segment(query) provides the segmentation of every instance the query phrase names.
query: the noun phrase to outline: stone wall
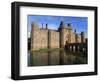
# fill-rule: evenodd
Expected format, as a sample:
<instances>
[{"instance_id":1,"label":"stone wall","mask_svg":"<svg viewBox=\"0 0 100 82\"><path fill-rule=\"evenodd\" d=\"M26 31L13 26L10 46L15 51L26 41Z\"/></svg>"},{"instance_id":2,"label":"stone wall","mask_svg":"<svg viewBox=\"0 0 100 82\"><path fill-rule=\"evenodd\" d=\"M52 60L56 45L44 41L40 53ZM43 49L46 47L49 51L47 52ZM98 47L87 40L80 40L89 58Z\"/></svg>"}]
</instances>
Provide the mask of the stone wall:
<instances>
[{"instance_id":1,"label":"stone wall","mask_svg":"<svg viewBox=\"0 0 100 82\"><path fill-rule=\"evenodd\" d=\"M35 23L33 23L32 26L31 39L31 49L33 50L37 50L41 47L40 44L41 43L39 34L40 32L40 30L37 24ZM35 38L34 39L34 37L35 37Z\"/></svg>"},{"instance_id":2,"label":"stone wall","mask_svg":"<svg viewBox=\"0 0 100 82\"><path fill-rule=\"evenodd\" d=\"M41 38L37 39L40 40L40 45L41 47L39 48L48 48L48 30L42 29L41 29L37 37L39 36Z\"/></svg>"},{"instance_id":3,"label":"stone wall","mask_svg":"<svg viewBox=\"0 0 100 82\"><path fill-rule=\"evenodd\" d=\"M49 30L49 36L48 36L50 44L49 42L49 48L59 48L60 47L60 43L59 32L58 32L54 30Z\"/></svg>"},{"instance_id":4,"label":"stone wall","mask_svg":"<svg viewBox=\"0 0 100 82\"><path fill-rule=\"evenodd\" d=\"M81 43L81 35L79 33L77 36L77 43Z\"/></svg>"},{"instance_id":5,"label":"stone wall","mask_svg":"<svg viewBox=\"0 0 100 82\"><path fill-rule=\"evenodd\" d=\"M44 48L48 48L48 30L42 29L37 29L39 30L35 30L34 29L33 34L32 38L33 36L32 41L32 47L33 45L32 49L35 50L41 49Z\"/></svg>"},{"instance_id":6,"label":"stone wall","mask_svg":"<svg viewBox=\"0 0 100 82\"><path fill-rule=\"evenodd\" d=\"M72 32L71 37L71 42L69 43L76 43L75 40L75 34L76 33Z\"/></svg>"}]
</instances>

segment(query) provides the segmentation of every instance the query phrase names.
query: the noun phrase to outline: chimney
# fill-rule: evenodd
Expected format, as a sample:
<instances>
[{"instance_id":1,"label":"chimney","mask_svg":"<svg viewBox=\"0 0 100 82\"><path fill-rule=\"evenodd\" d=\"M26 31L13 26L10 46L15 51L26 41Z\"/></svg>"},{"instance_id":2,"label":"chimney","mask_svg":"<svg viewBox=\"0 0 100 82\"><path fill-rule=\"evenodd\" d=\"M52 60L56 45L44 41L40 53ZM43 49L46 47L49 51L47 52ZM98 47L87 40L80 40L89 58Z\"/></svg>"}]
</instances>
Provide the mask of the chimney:
<instances>
[{"instance_id":1,"label":"chimney","mask_svg":"<svg viewBox=\"0 0 100 82\"><path fill-rule=\"evenodd\" d=\"M43 28L43 22L42 24L42 30Z\"/></svg>"},{"instance_id":2,"label":"chimney","mask_svg":"<svg viewBox=\"0 0 100 82\"><path fill-rule=\"evenodd\" d=\"M68 27L71 27L71 23L68 23Z\"/></svg>"},{"instance_id":3,"label":"chimney","mask_svg":"<svg viewBox=\"0 0 100 82\"><path fill-rule=\"evenodd\" d=\"M46 24L46 29L48 29L48 24Z\"/></svg>"},{"instance_id":4,"label":"chimney","mask_svg":"<svg viewBox=\"0 0 100 82\"><path fill-rule=\"evenodd\" d=\"M76 33L76 28L74 32Z\"/></svg>"}]
</instances>

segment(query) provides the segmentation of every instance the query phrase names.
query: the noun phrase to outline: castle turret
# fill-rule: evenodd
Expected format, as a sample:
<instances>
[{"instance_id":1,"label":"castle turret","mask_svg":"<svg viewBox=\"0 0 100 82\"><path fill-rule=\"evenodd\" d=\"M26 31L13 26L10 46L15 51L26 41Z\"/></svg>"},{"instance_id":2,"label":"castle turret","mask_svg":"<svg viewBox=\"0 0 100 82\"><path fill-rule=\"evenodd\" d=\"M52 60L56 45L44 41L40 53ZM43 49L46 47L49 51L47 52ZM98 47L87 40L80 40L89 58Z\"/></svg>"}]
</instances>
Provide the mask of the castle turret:
<instances>
[{"instance_id":1,"label":"castle turret","mask_svg":"<svg viewBox=\"0 0 100 82\"><path fill-rule=\"evenodd\" d=\"M37 23L36 22L32 22L31 27L33 31L39 29L39 27Z\"/></svg>"},{"instance_id":2,"label":"castle turret","mask_svg":"<svg viewBox=\"0 0 100 82\"><path fill-rule=\"evenodd\" d=\"M71 23L68 23L67 25L67 29L72 30L72 28Z\"/></svg>"},{"instance_id":3,"label":"castle turret","mask_svg":"<svg viewBox=\"0 0 100 82\"><path fill-rule=\"evenodd\" d=\"M31 49L34 49L34 36L36 31L39 30L38 25L36 22L32 22L31 27Z\"/></svg>"},{"instance_id":4,"label":"castle turret","mask_svg":"<svg viewBox=\"0 0 100 82\"><path fill-rule=\"evenodd\" d=\"M85 43L85 33L83 32L81 32L81 42L84 43Z\"/></svg>"},{"instance_id":5,"label":"castle turret","mask_svg":"<svg viewBox=\"0 0 100 82\"><path fill-rule=\"evenodd\" d=\"M67 26L67 30L68 36L67 34L68 39L68 43L71 43L72 33L72 28L71 23L68 23Z\"/></svg>"},{"instance_id":6,"label":"castle turret","mask_svg":"<svg viewBox=\"0 0 100 82\"><path fill-rule=\"evenodd\" d=\"M65 26L64 22L62 21L61 21L59 29L60 33L60 46L61 48L64 47L64 30L66 29Z\"/></svg>"},{"instance_id":7,"label":"castle turret","mask_svg":"<svg viewBox=\"0 0 100 82\"><path fill-rule=\"evenodd\" d=\"M76 32L76 28L75 30L75 43L78 43L78 34Z\"/></svg>"},{"instance_id":8,"label":"castle turret","mask_svg":"<svg viewBox=\"0 0 100 82\"><path fill-rule=\"evenodd\" d=\"M60 26L59 28L64 29L65 27L64 21L61 21Z\"/></svg>"}]
</instances>

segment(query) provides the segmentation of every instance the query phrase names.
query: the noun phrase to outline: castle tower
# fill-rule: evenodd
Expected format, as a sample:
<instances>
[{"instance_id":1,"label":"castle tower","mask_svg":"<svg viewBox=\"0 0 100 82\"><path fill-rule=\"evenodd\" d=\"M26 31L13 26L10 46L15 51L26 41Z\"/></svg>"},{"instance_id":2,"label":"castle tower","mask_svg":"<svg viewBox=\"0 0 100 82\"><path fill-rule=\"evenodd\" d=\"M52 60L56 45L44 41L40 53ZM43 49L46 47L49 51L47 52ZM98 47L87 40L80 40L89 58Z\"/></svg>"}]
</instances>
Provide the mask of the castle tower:
<instances>
[{"instance_id":1,"label":"castle tower","mask_svg":"<svg viewBox=\"0 0 100 82\"><path fill-rule=\"evenodd\" d=\"M66 28L65 29L65 25L63 21L61 21L59 29L60 35L60 46L61 48L64 47L64 32Z\"/></svg>"},{"instance_id":2,"label":"castle tower","mask_svg":"<svg viewBox=\"0 0 100 82\"><path fill-rule=\"evenodd\" d=\"M76 28L75 30L75 43L78 43L78 34L76 32Z\"/></svg>"},{"instance_id":3,"label":"castle tower","mask_svg":"<svg viewBox=\"0 0 100 82\"><path fill-rule=\"evenodd\" d=\"M75 43L78 43L78 34L76 32L75 37Z\"/></svg>"},{"instance_id":4,"label":"castle tower","mask_svg":"<svg viewBox=\"0 0 100 82\"><path fill-rule=\"evenodd\" d=\"M68 43L71 43L71 39L72 29L71 23L69 23L67 24L68 36L67 34L68 38Z\"/></svg>"},{"instance_id":5,"label":"castle tower","mask_svg":"<svg viewBox=\"0 0 100 82\"><path fill-rule=\"evenodd\" d=\"M84 43L85 41L85 33L83 32L81 32L81 43Z\"/></svg>"},{"instance_id":6,"label":"castle tower","mask_svg":"<svg viewBox=\"0 0 100 82\"><path fill-rule=\"evenodd\" d=\"M39 30L38 25L36 22L32 22L31 27L31 49L34 49L35 47L35 42L34 44L35 40L34 37L36 36L35 33L35 31Z\"/></svg>"},{"instance_id":7,"label":"castle tower","mask_svg":"<svg viewBox=\"0 0 100 82\"><path fill-rule=\"evenodd\" d=\"M38 24L36 22L32 22L31 26L32 30L30 31L38 30L39 28L38 29Z\"/></svg>"}]
</instances>

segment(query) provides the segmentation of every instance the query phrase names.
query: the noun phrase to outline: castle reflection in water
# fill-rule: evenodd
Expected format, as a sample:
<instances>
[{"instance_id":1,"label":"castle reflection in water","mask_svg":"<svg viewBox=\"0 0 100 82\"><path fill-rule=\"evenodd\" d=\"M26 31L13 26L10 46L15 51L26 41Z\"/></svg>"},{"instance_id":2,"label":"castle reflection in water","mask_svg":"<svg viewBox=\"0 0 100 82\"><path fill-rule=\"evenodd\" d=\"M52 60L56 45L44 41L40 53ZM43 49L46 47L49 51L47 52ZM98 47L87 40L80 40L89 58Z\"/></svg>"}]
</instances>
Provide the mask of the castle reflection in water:
<instances>
[{"instance_id":1,"label":"castle reflection in water","mask_svg":"<svg viewBox=\"0 0 100 82\"><path fill-rule=\"evenodd\" d=\"M73 65L77 64L75 65L80 64L87 64L88 62L88 58L87 60L88 56L87 58L87 53L75 52L70 52L72 53L62 50L58 50L60 51L56 51L42 52L32 52L28 54L28 66L42 66L57 65Z\"/></svg>"}]
</instances>

